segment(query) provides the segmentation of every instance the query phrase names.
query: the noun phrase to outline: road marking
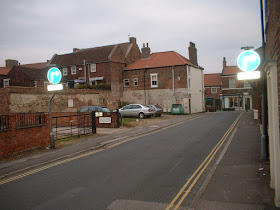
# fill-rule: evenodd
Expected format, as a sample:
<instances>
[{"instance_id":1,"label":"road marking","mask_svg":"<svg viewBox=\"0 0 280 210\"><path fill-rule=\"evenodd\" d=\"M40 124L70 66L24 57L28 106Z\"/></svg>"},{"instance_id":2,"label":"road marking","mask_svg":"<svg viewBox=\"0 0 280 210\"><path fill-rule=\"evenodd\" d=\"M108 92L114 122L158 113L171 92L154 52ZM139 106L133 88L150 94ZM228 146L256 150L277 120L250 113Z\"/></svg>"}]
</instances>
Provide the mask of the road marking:
<instances>
[{"instance_id":1,"label":"road marking","mask_svg":"<svg viewBox=\"0 0 280 210\"><path fill-rule=\"evenodd\" d=\"M89 152L76 156L70 158L55 162L39 168L14 176L10 178L5 179L0 181L0 186L6 183L8 183L22 178L39 172L61 164L65 163L78 159L92 155L99 152L103 151L107 149L110 149L117 146L130 141L152 134L165 130L170 128L188 121L191 121L202 117L206 115L200 115L202 116L195 117L185 120L181 121L165 127L161 129L144 134L127 139L124 140L109 146L104 149L100 149ZM116 140L118 139L113 139ZM107 143L109 142L108 140Z\"/></svg>"},{"instance_id":2,"label":"road marking","mask_svg":"<svg viewBox=\"0 0 280 210\"><path fill-rule=\"evenodd\" d=\"M240 113L239 115L230 127L226 132L222 138L217 144L207 157L194 173L188 180L175 197L167 207L166 210L168 210L172 207L174 206L175 202L178 201L179 202L175 205L174 209L178 209L189 193L193 187L197 182L200 177L203 173L214 157L227 138L228 136L231 132L240 119L242 117L243 113ZM188 189L186 189L187 187L193 179L195 180L191 184ZM181 198L179 201L177 200L180 198L181 196ZM194 179L195 176L196 176L196 178ZM197 176L195 175L197 174L198 174Z\"/></svg>"}]
</instances>

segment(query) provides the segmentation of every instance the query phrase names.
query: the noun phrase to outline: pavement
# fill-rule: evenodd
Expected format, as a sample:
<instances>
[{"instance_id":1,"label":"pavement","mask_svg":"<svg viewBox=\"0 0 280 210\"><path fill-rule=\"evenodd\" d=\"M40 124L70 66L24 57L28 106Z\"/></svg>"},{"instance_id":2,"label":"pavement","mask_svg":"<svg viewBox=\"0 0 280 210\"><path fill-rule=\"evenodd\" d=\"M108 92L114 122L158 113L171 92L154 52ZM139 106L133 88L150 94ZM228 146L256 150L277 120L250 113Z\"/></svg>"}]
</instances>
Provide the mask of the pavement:
<instances>
[{"instance_id":1,"label":"pavement","mask_svg":"<svg viewBox=\"0 0 280 210\"><path fill-rule=\"evenodd\" d=\"M261 137L259 125L253 118L253 112L245 112L240 122L235 130L235 134L226 146L224 151L213 165L211 171L208 175L191 204L189 209L271 209L280 209L274 207L274 192L269 186L270 178L269 169L269 162L260 159L260 141ZM0 164L0 180L4 178L10 177L44 165L78 155L89 151L98 149L116 142L131 138L135 138L141 134L155 131L194 118L209 114L216 114L214 113L198 113L200 114L185 115L179 116L171 120L163 121L153 124L149 124L132 128L114 129L97 129L97 133L107 135L97 135L85 137L79 143L53 150L49 150L45 152L20 159Z\"/></svg>"}]
</instances>

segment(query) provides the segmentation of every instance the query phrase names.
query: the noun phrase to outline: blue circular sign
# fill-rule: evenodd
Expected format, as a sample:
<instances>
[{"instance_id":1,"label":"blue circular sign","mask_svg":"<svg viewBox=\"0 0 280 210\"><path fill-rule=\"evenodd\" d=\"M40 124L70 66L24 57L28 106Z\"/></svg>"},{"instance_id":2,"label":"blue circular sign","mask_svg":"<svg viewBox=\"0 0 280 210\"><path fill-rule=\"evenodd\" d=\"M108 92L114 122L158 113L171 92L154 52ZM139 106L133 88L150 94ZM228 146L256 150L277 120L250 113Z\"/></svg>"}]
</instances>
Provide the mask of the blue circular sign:
<instances>
[{"instance_id":1,"label":"blue circular sign","mask_svg":"<svg viewBox=\"0 0 280 210\"><path fill-rule=\"evenodd\" d=\"M53 67L50 69L49 70L47 74L47 77L50 83L55 84L59 83L61 80L62 76L61 72L58 68L54 67Z\"/></svg>"},{"instance_id":2,"label":"blue circular sign","mask_svg":"<svg viewBox=\"0 0 280 210\"><path fill-rule=\"evenodd\" d=\"M256 70L259 67L260 63L260 57L257 52L250 50L248 50L243 52L238 56L237 60L237 64L239 68L243 71L249 72L252 71Z\"/></svg>"}]
</instances>

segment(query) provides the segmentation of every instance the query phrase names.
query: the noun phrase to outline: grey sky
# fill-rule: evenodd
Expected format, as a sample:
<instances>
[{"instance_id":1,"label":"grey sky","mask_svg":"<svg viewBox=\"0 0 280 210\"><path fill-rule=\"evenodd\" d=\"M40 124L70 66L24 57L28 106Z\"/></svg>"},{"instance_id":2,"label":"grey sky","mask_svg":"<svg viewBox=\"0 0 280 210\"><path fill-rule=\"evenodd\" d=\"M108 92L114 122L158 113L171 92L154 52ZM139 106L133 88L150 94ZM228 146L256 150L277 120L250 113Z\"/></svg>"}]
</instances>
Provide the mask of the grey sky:
<instances>
[{"instance_id":1,"label":"grey sky","mask_svg":"<svg viewBox=\"0 0 280 210\"><path fill-rule=\"evenodd\" d=\"M0 43L0 66L5 66L5 59L16 59L22 64L28 63L43 62L52 57L55 53L59 54L70 53L73 48L87 48L127 42L129 35L137 38L137 42L140 48L144 42L148 42L152 52L158 52L174 50L188 58L188 46L190 41L195 42L198 52L198 64L205 68L205 73L222 72L222 58L226 57L229 65L236 65L236 58L241 51L240 47L249 45L258 48L261 44L261 33L259 0L129 0L63 0L59 1L51 0L46 1L38 0L0 0L0 24L1 28Z\"/></svg>"}]
</instances>

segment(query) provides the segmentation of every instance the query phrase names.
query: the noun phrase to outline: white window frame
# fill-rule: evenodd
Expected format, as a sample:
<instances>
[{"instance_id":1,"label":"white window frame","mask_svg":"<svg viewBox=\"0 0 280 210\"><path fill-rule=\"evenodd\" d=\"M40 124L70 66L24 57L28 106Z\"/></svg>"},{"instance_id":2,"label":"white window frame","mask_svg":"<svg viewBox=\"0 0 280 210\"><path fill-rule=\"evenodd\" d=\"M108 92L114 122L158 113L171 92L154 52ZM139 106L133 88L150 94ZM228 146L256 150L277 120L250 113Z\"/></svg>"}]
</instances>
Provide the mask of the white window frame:
<instances>
[{"instance_id":1,"label":"white window frame","mask_svg":"<svg viewBox=\"0 0 280 210\"><path fill-rule=\"evenodd\" d=\"M3 87L7 87L10 86L10 78L6 79L3 79ZM8 84L6 86L5 83L8 82Z\"/></svg>"},{"instance_id":2,"label":"white window frame","mask_svg":"<svg viewBox=\"0 0 280 210\"><path fill-rule=\"evenodd\" d=\"M71 66L71 74L73 75L77 74L76 66Z\"/></svg>"},{"instance_id":3,"label":"white window frame","mask_svg":"<svg viewBox=\"0 0 280 210\"><path fill-rule=\"evenodd\" d=\"M191 78L189 78L188 81L188 88L191 89Z\"/></svg>"},{"instance_id":4,"label":"white window frame","mask_svg":"<svg viewBox=\"0 0 280 210\"><path fill-rule=\"evenodd\" d=\"M129 87L130 85L129 79L124 79L123 82L123 86L125 87ZM128 83L128 85L125 84Z\"/></svg>"},{"instance_id":5,"label":"white window frame","mask_svg":"<svg viewBox=\"0 0 280 210\"><path fill-rule=\"evenodd\" d=\"M191 75L191 67L190 66L186 67L188 68L188 75Z\"/></svg>"},{"instance_id":6,"label":"white window frame","mask_svg":"<svg viewBox=\"0 0 280 210\"><path fill-rule=\"evenodd\" d=\"M134 86L138 86L138 78L134 78L133 81Z\"/></svg>"},{"instance_id":7,"label":"white window frame","mask_svg":"<svg viewBox=\"0 0 280 210\"><path fill-rule=\"evenodd\" d=\"M96 64L90 64L90 72L96 72Z\"/></svg>"},{"instance_id":8,"label":"white window frame","mask_svg":"<svg viewBox=\"0 0 280 210\"><path fill-rule=\"evenodd\" d=\"M251 84L246 80L244 80L244 88L251 88Z\"/></svg>"},{"instance_id":9,"label":"white window frame","mask_svg":"<svg viewBox=\"0 0 280 210\"><path fill-rule=\"evenodd\" d=\"M229 88L236 88L236 82L235 78L229 78Z\"/></svg>"},{"instance_id":10,"label":"white window frame","mask_svg":"<svg viewBox=\"0 0 280 210\"><path fill-rule=\"evenodd\" d=\"M151 88L157 88L158 86L158 74L156 73L152 74L150 74L151 82ZM155 77L155 80L153 80L153 77ZM156 84L153 84L154 81Z\"/></svg>"},{"instance_id":11,"label":"white window frame","mask_svg":"<svg viewBox=\"0 0 280 210\"><path fill-rule=\"evenodd\" d=\"M65 67L63 68L62 69L63 76L67 76L68 74L68 68Z\"/></svg>"},{"instance_id":12,"label":"white window frame","mask_svg":"<svg viewBox=\"0 0 280 210\"><path fill-rule=\"evenodd\" d=\"M211 93L217 93L217 87L211 87ZM214 90L215 90L215 91L214 92Z\"/></svg>"},{"instance_id":13,"label":"white window frame","mask_svg":"<svg viewBox=\"0 0 280 210\"><path fill-rule=\"evenodd\" d=\"M34 81L34 87L37 87L37 81Z\"/></svg>"}]
</instances>

